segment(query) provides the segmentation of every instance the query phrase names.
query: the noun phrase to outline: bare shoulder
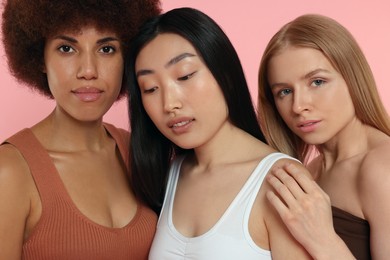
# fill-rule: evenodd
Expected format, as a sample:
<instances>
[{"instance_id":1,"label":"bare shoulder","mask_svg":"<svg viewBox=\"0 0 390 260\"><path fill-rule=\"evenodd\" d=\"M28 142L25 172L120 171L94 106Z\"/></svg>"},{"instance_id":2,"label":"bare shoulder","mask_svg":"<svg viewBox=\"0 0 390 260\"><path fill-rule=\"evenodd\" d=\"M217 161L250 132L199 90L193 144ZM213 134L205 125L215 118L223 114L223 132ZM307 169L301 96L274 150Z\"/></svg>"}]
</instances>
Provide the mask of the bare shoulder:
<instances>
[{"instance_id":1,"label":"bare shoulder","mask_svg":"<svg viewBox=\"0 0 390 260\"><path fill-rule=\"evenodd\" d=\"M382 132L376 129L368 128L367 133L368 140L367 145L368 145L368 149L366 153L362 159L360 167L363 172L364 173L368 171L373 172L378 172L379 175L384 172L388 172L390 164L390 136L388 136ZM364 177L370 177L366 174L364 174ZM373 173L374 175L377 173Z\"/></svg>"},{"instance_id":2,"label":"bare shoulder","mask_svg":"<svg viewBox=\"0 0 390 260\"><path fill-rule=\"evenodd\" d=\"M10 199L28 199L29 190L34 187L34 183L30 173L29 167L23 157L17 149L13 146L9 144L5 144L0 146L0 197L6 195Z\"/></svg>"},{"instance_id":3,"label":"bare shoulder","mask_svg":"<svg viewBox=\"0 0 390 260\"><path fill-rule=\"evenodd\" d=\"M389 241L390 237L390 199L389 195L390 185L390 138L382 138L381 142L376 142L366 154L362 160L359 169L357 179L357 184L359 192L359 197L364 217L370 224L370 242L373 258L386 259L390 253L388 247L384 246L384 241Z\"/></svg>"},{"instance_id":4,"label":"bare shoulder","mask_svg":"<svg viewBox=\"0 0 390 260\"><path fill-rule=\"evenodd\" d=\"M4 197L8 198L8 202L13 201L18 202L21 210L23 210L23 206L29 209L30 205L31 194L36 193L36 187L33 179L31 175L29 167L27 163L21 153L13 146L9 144L5 144L0 146L0 197Z\"/></svg>"},{"instance_id":5,"label":"bare shoulder","mask_svg":"<svg viewBox=\"0 0 390 260\"><path fill-rule=\"evenodd\" d=\"M369 150L362 160L360 166L358 174L357 182L359 189L361 192L362 200L367 203L362 204L364 205L369 205L370 202L374 202L386 195L390 189L390 138L385 141Z\"/></svg>"},{"instance_id":6,"label":"bare shoulder","mask_svg":"<svg viewBox=\"0 0 390 260\"><path fill-rule=\"evenodd\" d=\"M35 188L33 180L30 173L29 168L22 155L12 145L6 144L0 146L0 240L4 249L1 256L10 259L15 259L20 258L20 254L22 246L22 242L25 234L25 228L31 209L31 198Z\"/></svg>"},{"instance_id":7,"label":"bare shoulder","mask_svg":"<svg viewBox=\"0 0 390 260\"><path fill-rule=\"evenodd\" d=\"M313 178L310 172L306 166L304 165L298 160L291 157L292 158L282 158L275 162L271 169L274 168L279 168L284 167L288 165L292 165L295 166L300 173L305 175L311 179L313 179Z\"/></svg>"},{"instance_id":8,"label":"bare shoulder","mask_svg":"<svg viewBox=\"0 0 390 260\"><path fill-rule=\"evenodd\" d=\"M310 259L307 253L304 249L293 237L284 224L276 211L267 199L266 194L274 188L265 180L262 184L251 212L249 223L249 228L250 234L254 242L261 248L272 251L272 259ZM288 164L293 164L304 169L305 169L300 162L290 158L279 158L270 168L268 175L274 167L283 167Z\"/></svg>"},{"instance_id":9,"label":"bare shoulder","mask_svg":"<svg viewBox=\"0 0 390 260\"><path fill-rule=\"evenodd\" d=\"M20 153L15 147L9 144L5 144L0 146L0 176L2 179L5 178L17 179L19 178L23 179L23 176L25 176L26 171L29 172L28 166L22 155Z\"/></svg>"},{"instance_id":10,"label":"bare shoulder","mask_svg":"<svg viewBox=\"0 0 390 260\"><path fill-rule=\"evenodd\" d=\"M283 222L280 216L275 209L270 203L266 197L266 192L273 190L273 189L269 183L265 181L260 189L259 198L259 202L262 207L264 221L268 235L268 240L269 248L272 252L272 259L311 259L306 250L296 241ZM303 164L296 160L291 158L281 158L275 162L271 169L275 167L284 167L288 165L293 165L298 168L301 172L311 178L310 174Z\"/></svg>"},{"instance_id":11,"label":"bare shoulder","mask_svg":"<svg viewBox=\"0 0 390 260\"><path fill-rule=\"evenodd\" d=\"M390 138L385 141L369 150L363 158L361 162L360 169L360 178L365 181L372 179L390 178Z\"/></svg>"}]
</instances>

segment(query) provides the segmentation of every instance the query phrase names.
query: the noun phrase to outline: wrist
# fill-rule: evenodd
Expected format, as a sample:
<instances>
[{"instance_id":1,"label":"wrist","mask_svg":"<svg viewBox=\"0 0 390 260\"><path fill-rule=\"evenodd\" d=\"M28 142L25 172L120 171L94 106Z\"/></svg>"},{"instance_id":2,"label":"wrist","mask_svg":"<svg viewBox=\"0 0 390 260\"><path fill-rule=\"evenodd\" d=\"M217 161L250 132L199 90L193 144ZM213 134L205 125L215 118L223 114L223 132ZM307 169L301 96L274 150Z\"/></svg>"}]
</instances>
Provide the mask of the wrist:
<instances>
[{"instance_id":1,"label":"wrist","mask_svg":"<svg viewBox=\"0 0 390 260\"><path fill-rule=\"evenodd\" d=\"M339 259L352 260L356 260L356 259L343 240L336 234L331 238L327 239L326 244L327 245L321 245L319 249L312 255L314 259L319 260L328 260Z\"/></svg>"}]
</instances>

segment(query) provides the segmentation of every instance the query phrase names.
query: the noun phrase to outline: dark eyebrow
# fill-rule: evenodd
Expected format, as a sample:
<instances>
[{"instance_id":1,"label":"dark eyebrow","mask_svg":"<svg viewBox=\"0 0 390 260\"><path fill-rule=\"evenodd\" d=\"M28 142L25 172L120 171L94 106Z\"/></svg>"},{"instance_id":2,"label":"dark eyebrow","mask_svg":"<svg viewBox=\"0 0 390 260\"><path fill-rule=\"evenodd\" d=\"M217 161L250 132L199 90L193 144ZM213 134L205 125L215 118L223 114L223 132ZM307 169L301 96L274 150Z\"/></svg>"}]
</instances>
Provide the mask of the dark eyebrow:
<instances>
[{"instance_id":1,"label":"dark eyebrow","mask_svg":"<svg viewBox=\"0 0 390 260\"><path fill-rule=\"evenodd\" d=\"M71 37L63 35L59 35L59 36L54 37L54 39L60 39L74 43L77 43L77 40Z\"/></svg>"},{"instance_id":2,"label":"dark eyebrow","mask_svg":"<svg viewBox=\"0 0 390 260\"><path fill-rule=\"evenodd\" d=\"M103 44L108 42L117 41L119 42L119 39L114 37L107 37L100 39L96 42L99 44Z\"/></svg>"},{"instance_id":3,"label":"dark eyebrow","mask_svg":"<svg viewBox=\"0 0 390 260\"><path fill-rule=\"evenodd\" d=\"M189 57L193 57L197 55L195 55L190 53L183 53L173 58L169 61L167 63L165 66L166 67L173 66L171 65L177 64L177 63L185 58Z\"/></svg>"},{"instance_id":4,"label":"dark eyebrow","mask_svg":"<svg viewBox=\"0 0 390 260\"><path fill-rule=\"evenodd\" d=\"M76 43L78 42L77 39L64 35L61 35L57 36L53 39L60 39L71 42L72 43ZM99 39L97 42L98 45L113 41L119 41L119 39L114 37L104 37L106 38Z\"/></svg>"},{"instance_id":5,"label":"dark eyebrow","mask_svg":"<svg viewBox=\"0 0 390 260\"><path fill-rule=\"evenodd\" d=\"M164 67L166 67L166 68L175 64L176 64L182 60L188 57L193 57L197 56L195 54L187 53L183 53L174 57L165 64ZM140 71L136 72L136 76L137 78L140 76L146 75L154 73L154 71L152 70L146 69L142 69L144 70L138 70Z\"/></svg>"},{"instance_id":6,"label":"dark eyebrow","mask_svg":"<svg viewBox=\"0 0 390 260\"><path fill-rule=\"evenodd\" d=\"M140 71L136 72L136 78L137 78L144 75L152 74L154 71L152 70L142 69L144 70L138 70Z\"/></svg>"}]
</instances>

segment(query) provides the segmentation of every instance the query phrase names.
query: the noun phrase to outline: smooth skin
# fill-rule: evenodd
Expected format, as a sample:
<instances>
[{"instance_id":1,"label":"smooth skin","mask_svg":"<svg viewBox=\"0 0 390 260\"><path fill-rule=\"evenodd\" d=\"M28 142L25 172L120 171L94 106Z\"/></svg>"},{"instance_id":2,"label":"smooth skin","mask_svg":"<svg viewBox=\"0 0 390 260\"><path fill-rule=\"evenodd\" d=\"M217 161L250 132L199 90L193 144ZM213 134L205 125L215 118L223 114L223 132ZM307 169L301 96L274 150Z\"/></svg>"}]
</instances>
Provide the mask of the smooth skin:
<instances>
[{"instance_id":1,"label":"smooth skin","mask_svg":"<svg viewBox=\"0 0 390 260\"><path fill-rule=\"evenodd\" d=\"M173 221L175 228L185 237L197 237L209 231L221 217L235 197L259 162L267 155L275 151L267 145L234 126L229 120L226 103L221 90L215 79L194 48L187 40L178 35L170 33L159 34L140 51L136 61L136 72L142 96L143 105L150 118L162 133L178 146L188 149L194 149L194 155L186 157L183 163L175 196L173 212ZM307 252L295 241L283 224L277 213L268 202L265 195L272 188L265 181L257 197L250 217L249 230L253 240L260 248L271 250L273 259L304 259L308 258ZM277 162L277 165L288 162L301 167L299 163L292 160L284 159Z\"/></svg>"},{"instance_id":2,"label":"smooth skin","mask_svg":"<svg viewBox=\"0 0 390 260\"><path fill-rule=\"evenodd\" d=\"M135 215L137 206L135 198L128 185L125 166L115 142L102 125L102 117L117 99L122 84L123 66L123 55L118 37L110 31L99 31L89 25L76 32L61 32L47 40L44 51L45 69L50 87L56 102L56 107L48 117L31 128L34 134L48 152L71 198L76 206L85 217L98 224L110 228L120 228L128 224ZM0 242L0 259L20 259L23 243L28 240L39 220L42 212L40 197L27 164L19 152L12 145L1 145L0 150Z\"/></svg>"},{"instance_id":3,"label":"smooth skin","mask_svg":"<svg viewBox=\"0 0 390 260\"><path fill-rule=\"evenodd\" d=\"M387 259L390 254L388 243L390 239L390 206L388 192L390 188L390 137L378 130L362 123L356 116L353 104L345 81L320 51L309 48L288 47L270 60L268 78L271 86L278 112L291 130L307 143L315 145L323 152L307 166L316 182L306 177L302 171L290 164L275 170L267 178L280 198L270 191L267 196L293 235L315 259L354 259L347 247L334 231L330 205L337 207L369 222L370 230L371 252L373 259Z\"/></svg>"}]
</instances>

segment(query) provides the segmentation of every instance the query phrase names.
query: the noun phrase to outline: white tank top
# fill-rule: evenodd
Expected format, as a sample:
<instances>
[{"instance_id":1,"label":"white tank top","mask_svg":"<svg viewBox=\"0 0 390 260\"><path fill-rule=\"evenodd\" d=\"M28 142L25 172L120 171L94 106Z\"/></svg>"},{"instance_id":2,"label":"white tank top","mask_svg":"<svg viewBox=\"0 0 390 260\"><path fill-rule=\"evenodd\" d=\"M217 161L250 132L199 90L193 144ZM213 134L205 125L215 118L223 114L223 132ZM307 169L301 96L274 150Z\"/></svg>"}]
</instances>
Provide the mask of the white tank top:
<instances>
[{"instance_id":1,"label":"white tank top","mask_svg":"<svg viewBox=\"0 0 390 260\"><path fill-rule=\"evenodd\" d=\"M239 192L222 216L210 230L200 236L194 237L186 237L179 233L175 228L172 219L172 212L175 193L181 166L184 157L177 158L173 163L170 169L165 199L160 217L158 223L156 232L149 256L150 260L220 260L238 260L242 259L249 260L253 259L260 260L267 260L272 259L270 251L258 247L252 239L249 232L248 226L248 222L252 207L265 176L276 161L283 158L293 159L292 157L279 153L272 153L264 158L258 165L252 173Z\"/></svg>"}]
</instances>

